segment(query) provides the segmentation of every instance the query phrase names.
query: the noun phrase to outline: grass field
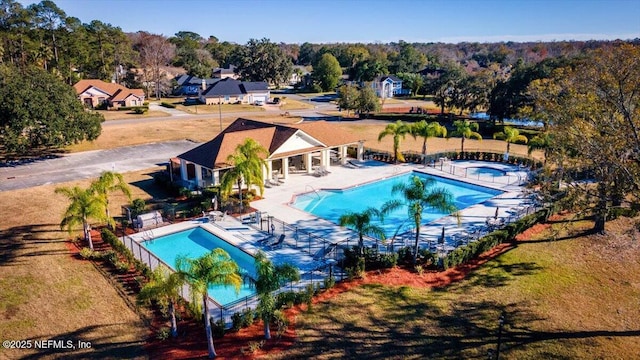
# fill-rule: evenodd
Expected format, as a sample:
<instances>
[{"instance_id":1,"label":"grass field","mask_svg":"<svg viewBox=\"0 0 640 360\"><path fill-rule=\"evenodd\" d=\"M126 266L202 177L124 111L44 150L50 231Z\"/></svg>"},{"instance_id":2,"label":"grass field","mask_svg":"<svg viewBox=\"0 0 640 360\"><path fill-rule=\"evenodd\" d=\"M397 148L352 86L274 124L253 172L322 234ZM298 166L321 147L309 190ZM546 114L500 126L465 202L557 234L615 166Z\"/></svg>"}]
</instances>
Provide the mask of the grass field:
<instances>
[{"instance_id":1,"label":"grass field","mask_svg":"<svg viewBox=\"0 0 640 360\"><path fill-rule=\"evenodd\" d=\"M4 192L0 192L0 217L2 221L0 227L0 333L2 340L40 340L53 339L90 341L92 349L72 352L51 349L40 353L0 348L0 359L81 357L104 358L144 358L143 346L148 332L140 318L126 303L113 286L91 263L78 260L71 257L67 241L70 235L59 227L62 214L68 204L63 196L54 194L55 185L48 185L28 189ZM132 184L133 197L149 197L141 188L148 188L151 181L148 171L125 174L125 179ZM120 205L126 202L123 195L113 195L111 199L111 214L120 214ZM89 181L80 181L63 185L87 186ZM73 235L80 236L81 231Z\"/></svg>"},{"instance_id":2,"label":"grass field","mask_svg":"<svg viewBox=\"0 0 640 360\"><path fill-rule=\"evenodd\" d=\"M67 150L72 152L105 149L123 146L183 139L189 139L199 142L209 141L220 132L219 117L215 117L185 121L178 118L174 120L152 121L136 124L112 124L107 127L103 127L102 133L97 140L70 146ZM357 133L365 142L366 147L384 151L391 151L393 144L392 137L387 137L378 142L378 134L386 127L386 122L334 122L335 126L352 133ZM469 151L506 151L506 142L490 139L479 140L467 139L464 147ZM447 139L437 138L429 138L428 143L428 152L447 151L460 150L460 138ZM288 117L257 114L248 118L267 122L284 123L282 124L299 122L299 117ZM422 140L407 136L401 143L400 148L404 150L422 151ZM527 145L511 144L511 153L523 156L527 155ZM238 117L231 115L222 117L222 127L225 128ZM541 153L535 152L534 157L540 157Z\"/></svg>"},{"instance_id":3,"label":"grass field","mask_svg":"<svg viewBox=\"0 0 640 360\"><path fill-rule=\"evenodd\" d=\"M488 350L496 347L499 315L504 314L505 318L501 348L501 359L636 359L640 351L640 245L636 238L640 235L629 219L621 219L609 224L609 235L580 236L581 231L591 227L591 222L557 223L552 228L527 239L511 250L486 264L462 281L441 289L410 287L393 287L374 284L364 285L321 304L315 305L312 312L299 315L296 325L300 341L290 350L270 357L274 359L301 358L328 359L351 358L382 359L396 358L409 359L437 358L442 359L486 359Z\"/></svg>"},{"instance_id":4,"label":"grass field","mask_svg":"<svg viewBox=\"0 0 640 360\"><path fill-rule=\"evenodd\" d=\"M147 118L158 117L169 116L169 114L165 112L161 111L148 111L143 114L136 114L132 112L128 111L113 111L97 110L96 112L102 114L106 121L114 120L133 119L143 119Z\"/></svg>"}]
</instances>

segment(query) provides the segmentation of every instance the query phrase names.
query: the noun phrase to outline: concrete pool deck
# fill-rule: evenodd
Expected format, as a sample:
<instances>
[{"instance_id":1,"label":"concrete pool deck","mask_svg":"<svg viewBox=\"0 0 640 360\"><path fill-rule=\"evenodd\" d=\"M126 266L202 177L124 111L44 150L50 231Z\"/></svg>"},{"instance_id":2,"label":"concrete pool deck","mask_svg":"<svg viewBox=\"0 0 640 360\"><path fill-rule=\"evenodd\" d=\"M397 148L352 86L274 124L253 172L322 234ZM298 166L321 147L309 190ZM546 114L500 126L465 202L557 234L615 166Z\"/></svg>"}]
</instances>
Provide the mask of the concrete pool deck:
<instances>
[{"instance_id":1,"label":"concrete pool deck","mask_svg":"<svg viewBox=\"0 0 640 360\"><path fill-rule=\"evenodd\" d=\"M300 229L318 236L332 243L339 243L351 238L352 245L357 237L357 233L337 225L291 206L296 194L308 193L323 189L342 189L410 172L415 171L503 191L504 192L488 200L460 211L460 227L454 216L446 216L421 227L421 241L426 244L435 244L442 233L442 229L444 225L447 241L452 240L454 234L470 228L486 225L487 217L494 217L498 207L498 219L509 218L524 206L523 185L528 176L528 170L510 164L476 161L465 161L445 162L441 169L440 164L434 167L424 167L423 165L403 164L393 165L369 160L360 163L352 161L360 167L344 166L331 166L329 175L318 177L308 174L292 174L281 185L265 189L264 198L250 203L254 208ZM505 172L505 176L477 176L464 177L466 168L473 167L494 168ZM443 250L450 250L455 244L444 245ZM365 244L369 246L374 245L371 239Z\"/></svg>"}]
</instances>

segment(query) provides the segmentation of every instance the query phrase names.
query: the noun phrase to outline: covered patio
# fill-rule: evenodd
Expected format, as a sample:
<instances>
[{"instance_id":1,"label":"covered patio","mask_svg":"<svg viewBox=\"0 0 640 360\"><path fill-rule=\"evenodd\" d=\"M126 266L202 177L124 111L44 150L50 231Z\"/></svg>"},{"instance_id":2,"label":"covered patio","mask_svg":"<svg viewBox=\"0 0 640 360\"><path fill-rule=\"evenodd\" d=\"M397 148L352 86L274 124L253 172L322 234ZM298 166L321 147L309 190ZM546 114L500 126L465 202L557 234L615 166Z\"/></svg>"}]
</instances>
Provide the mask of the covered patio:
<instances>
[{"instance_id":1,"label":"covered patio","mask_svg":"<svg viewBox=\"0 0 640 360\"><path fill-rule=\"evenodd\" d=\"M361 161L364 149L362 141L325 121L284 125L262 122L243 118L239 118L213 139L191 150L177 156L179 163L181 184L188 188L203 188L220 184L220 180L225 171L233 168L233 164L227 163L227 159L245 139L252 138L270 152L262 171L266 186L275 185L287 180L293 174L310 174L319 175L329 173L332 166L347 164L348 158L348 148L355 148L355 157Z\"/></svg>"}]
</instances>

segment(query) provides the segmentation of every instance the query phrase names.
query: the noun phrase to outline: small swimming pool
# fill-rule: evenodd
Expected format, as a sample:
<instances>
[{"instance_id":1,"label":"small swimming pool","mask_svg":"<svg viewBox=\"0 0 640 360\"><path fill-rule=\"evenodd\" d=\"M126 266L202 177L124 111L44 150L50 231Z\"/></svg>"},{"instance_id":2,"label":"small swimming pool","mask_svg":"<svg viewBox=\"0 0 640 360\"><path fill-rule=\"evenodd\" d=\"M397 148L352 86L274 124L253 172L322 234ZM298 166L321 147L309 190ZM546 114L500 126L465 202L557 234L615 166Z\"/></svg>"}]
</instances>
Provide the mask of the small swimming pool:
<instances>
[{"instance_id":1,"label":"small swimming pool","mask_svg":"<svg viewBox=\"0 0 640 360\"><path fill-rule=\"evenodd\" d=\"M382 205L391 199L402 199L401 194L392 194L391 190L394 184L401 182L407 184L411 176L418 176L422 178L431 178L435 180L434 187L446 188L453 196L456 207L461 210L468 207L485 201L501 193L501 191L471 184L416 172L405 174L341 190L323 190L296 196L293 207L338 224L340 216L348 212L359 212L371 207L380 209ZM384 229L387 237L393 236L395 232L402 233L411 229L413 224L408 219L407 208L403 207L386 216L383 223L378 222ZM422 223L426 224L448 214L431 209L425 209L422 215Z\"/></svg>"},{"instance_id":2,"label":"small swimming pool","mask_svg":"<svg viewBox=\"0 0 640 360\"><path fill-rule=\"evenodd\" d=\"M200 227L196 227L191 229L178 232L143 242L141 244L150 251L175 270L177 256L186 256L190 258L197 258L207 253L216 248L221 248L228 253L233 260L237 263L240 268L243 275L253 276L255 269L255 262L253 257L224 240L204 229ZM225 305L229 304L237 300L254 294L255 291L246 280L242 285L239 292L237 294L234 287L221 285L209 287L208 292L210 297L220 304Z\"/></svg>"},{"instance_id":3,"label":"small swimming pool","mask_svg":"<svg viewBox=\"0 0 640 360\"><path fill-rule=\"evenodd\" d=\"M467 167L465 171L466 171L466 176L474 178L479 176L480 178L489 176L490 177L499 177L507 175L505 171L489 167Z\"/></svg>"}]
</instances>

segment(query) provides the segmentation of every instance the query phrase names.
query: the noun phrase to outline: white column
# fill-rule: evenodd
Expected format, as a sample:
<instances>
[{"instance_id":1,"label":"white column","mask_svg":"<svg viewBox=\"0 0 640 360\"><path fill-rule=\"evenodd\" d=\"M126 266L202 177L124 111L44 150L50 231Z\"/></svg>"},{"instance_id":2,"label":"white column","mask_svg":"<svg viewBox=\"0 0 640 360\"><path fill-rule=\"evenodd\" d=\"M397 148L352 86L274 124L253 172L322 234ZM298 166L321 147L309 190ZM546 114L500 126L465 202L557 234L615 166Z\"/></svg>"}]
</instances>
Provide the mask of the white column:
<instances>
[{"instance_id":1,"label":"white column","mask_svg":"<svg viewBox=\"0 0 640 360\"><path fill-rule=\"evenodd\" d=\"M183 181L187 181L188 180L187 167L186 161L182 159L180 159L180 170L181 178Z\"/></svg>"},{"instance_id":2,"label":"white column","mask_svg":"<svg viewBox=\"0 0 640 360\"><path fill-rule=\"evenodd\" d=\"M201 166L196 164L195 167L195 174L196 186L198 187L202 187L203 184L202 179L202 168Z\"/></svg>"},{"instance_id":3,"label":"white column","mask_svg":"<svg viewBox=\"0 0 640 360\"><path fill-rule=\"evenodd\" d=\"M219 170L215 170L214 172L213 170L213 185L219 185L220 183L220 174Z\"/></svg>"},{"instance_id":4,"label":"white column","mask_svg":"<svg viewBox=\"0 0 640 360\"><path fill-rule=\"evenodd\" d=\"M341 164L344 165L347 163L347 146L340 146L339 149L339 155L341 160Z\"/></svg>"},{"instance_id":5,"label":"white column","mask_svg":"<svg viewBox=\"0 0 640 360\"><path fill-rule=\"evenodd\" d=\"M357 154L357 158L360 162L361 161L363 160L364 146L364 142L363 141L359 141L358 143Z\"/></svg>"},{"instance_id":6,"label":"white column","mask_svg":"<svg viewBox=\"0 0 640 360\"><path fill-rule=\"evenodd\" d=\"M266 167L263 167L263 179L265 182L272 179L272 160L267 160L266 163Z\"/></svg>"},{"instance_id":7,"label":"white column","mask_svg":"<svg viewBox=\"0 0 640 360\"><path fill-rule=\"evenodd\" d=\"M283 175L283 179L288 179L289 171L289 164L288 157L282 159Z\"/></svg>"},{"instance_id":8,"label":"white column","mask_svg":"<svg viewBox=\"0 0 640 360\"><path fill-rule=\"evenodd\" d=\"M328 170L330 167L330 150L328 149L324 149L321 153L321 164Z\"/></svg>"},{"instance_id":9,"label":"white column","mask_svg":"<svg viewBox=\"0 0 640 360\"><path fill-rule=\"evenodd\" d=\"M304 155L304 161L306 170L308 174L312 173L312 153L307 153L305 154Z\"/></svg>"}]
</instances>

